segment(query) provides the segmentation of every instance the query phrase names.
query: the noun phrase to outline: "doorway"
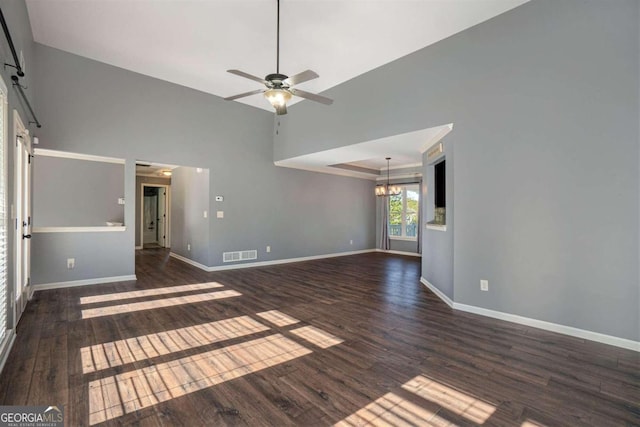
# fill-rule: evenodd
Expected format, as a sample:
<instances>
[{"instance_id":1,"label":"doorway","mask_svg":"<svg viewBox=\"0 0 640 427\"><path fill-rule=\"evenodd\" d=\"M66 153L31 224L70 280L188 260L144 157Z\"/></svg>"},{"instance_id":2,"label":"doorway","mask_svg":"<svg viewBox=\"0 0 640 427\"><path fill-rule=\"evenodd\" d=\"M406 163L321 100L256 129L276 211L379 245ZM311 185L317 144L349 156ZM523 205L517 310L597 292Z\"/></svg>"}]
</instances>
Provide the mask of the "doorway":
<instances>
[{"instance_id":1,"label":"doorway","mask_svg":"<svg viewBox=\"0 0 640 427\"><path fill-rule=\"evenodd\" d=\"M32 153L31 140L28 129L26 129L17 111L14 110L14 133L16 141L15 160L15 192L14 201L16 222L15 255L15 299L14 326L17 325L31 295L30 273L31 239L31 230L32 226L31 213L31 165Z\"/></svg>"},{"instance_id":2,"label":"doorway","mask_svg":"<svg viewBox=\"0 0 640 427\"><path fill-rule=\"evenodd\" d=\"M141 199L140 201L141 213L140 241L143 248L150 248L159 247L166 248L170 247L170 185L153 184L143 183L141 190Z\"/></svg>"}]
</instances>

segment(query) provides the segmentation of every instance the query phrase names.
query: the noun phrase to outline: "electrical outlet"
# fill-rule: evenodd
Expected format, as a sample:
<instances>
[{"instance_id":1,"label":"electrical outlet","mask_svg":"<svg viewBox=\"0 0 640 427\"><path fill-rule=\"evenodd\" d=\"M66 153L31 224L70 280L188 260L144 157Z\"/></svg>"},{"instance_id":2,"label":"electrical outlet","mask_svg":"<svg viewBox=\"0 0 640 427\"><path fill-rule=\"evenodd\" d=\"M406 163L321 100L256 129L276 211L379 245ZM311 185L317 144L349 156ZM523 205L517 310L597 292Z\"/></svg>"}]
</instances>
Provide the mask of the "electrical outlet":
<instances>
[{"instance_id":1,"label":"electrical outlet","mask_svg":"<svg viewBox=\"0 0 640 427\"><path fill-rule=\"evenodd\" d=\"M266 246L266 252L269 253L271 252L271 248L270 246Z\"/></svg>"},{"instance_id":2,"label":"electrical outlet","mask_svg":"<svg viewBox=\"0 0 640 427\"><path fill-rule=\"evenodd\" d=\"M68 258L67 261L67 268L70 269L74 269L75 267L75 258Z\"/></svg>"},{"instance_id":3,"label":"electrical outlet","mask_svg":"<svg viewBox=\"0 0 640 427\"><path fill-rule=\"evenodd\" d=\"M222 211L217 211L216 213L216 217L219 219L224 218L224 212Z\"/></svg>"},{"instance_id":4,"label":"electrical outlet","mask_svg":"<svg viewBox=\"0 0 640 427\"><path fill-rule=\"evenodd\" d=\"M349 244L350 242L350 245L353 245L353 240L350 240Z\"/></svg>"},{"instance_id":5,"label":"electrical outlet","mask_svg":"<svg viewBox=\"0 0 640 427\"><path fill-rule=\"evenodd\" d=\"M203 217L206 218L208 217L208 212L205 210L203 214Z\"/></svg>"},{"instance_id":6,"label":"electrical outlet","mask_svg":"<svg viewBox=\"0 0 640 427\"><path fill-rule=\"evenodd\" d=\"M489 287L488 280L480 280L480 287L481 291L488 291L489 289Z\"/></svg>"},{"instance_id":7,"label":"electrical outlet","mask_svg":"<svg viewBox=\"0 0 640 427\"><path fill-rule=\"evenodd\" d=\"M187 244L187 250L190 251L191 249L191 245L189 244Z\"/></svg>"}]
</instances>

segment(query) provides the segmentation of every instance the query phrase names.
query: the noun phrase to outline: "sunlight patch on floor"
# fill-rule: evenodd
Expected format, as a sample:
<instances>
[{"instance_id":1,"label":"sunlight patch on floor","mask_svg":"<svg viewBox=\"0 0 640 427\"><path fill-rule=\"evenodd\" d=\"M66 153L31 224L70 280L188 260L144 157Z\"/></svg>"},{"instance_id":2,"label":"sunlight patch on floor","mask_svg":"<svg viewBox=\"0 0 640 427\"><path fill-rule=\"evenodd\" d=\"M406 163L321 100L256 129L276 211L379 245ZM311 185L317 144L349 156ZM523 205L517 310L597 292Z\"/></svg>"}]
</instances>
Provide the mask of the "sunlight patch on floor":
<instances>
[{"instance_id":1,"label":"sunlight patch on floor","mask_svg":"<svg viewBox=\"0 0 640 427\"><path fill-rule=\"evenodd\" d=\"M242 316L178 329L151 334L81 348L82 367L85 374L109 368L185 350L252 334L271 329L248 316Z\"/></svg>"},{"instance_id":2,"label":"sunlight patch on floor","mask_svg":"<svg viewBox=\"0 0 640 427\"><path fill-rule=\"evenodd\" d=\"M223 287L222 284L215 282L209 282L207 283L201 283L178 286L149 289L115 293L100 295L89 296L80 298L80 304L87 304L103 302L107 302L128 299L151 296L161 295L175 293L209 289Z\"/></svg>"},{"instance_id":3,"label":"sunlight patch on floor","mask_svg":"<svg viewBox=\"0 0 640 427\"><path fill-rule=\"evenodd\" d=\"M331 334L320 329L316 328L312 326L306 326L291 330L290 332L298 337L303 339L321 348L325 349L343 342L343 340Z\"/></svg>"},{"instance_id":4,"label":"sunlight patch on floor","mask_svg":"<svg viewBox=\"0 0 640 427\"><path fill-rule=\"evenodd\" d=\"M232 290L225 290L216 292L176 297L149 301L88 309L82 310L82 319L86 319L104 316L113 315L138 311L161 308L208 301L225 298L240 296L239 292Z\"/></svg>"},{"instance_id":5,"label":"sunlight patch on floor","mask_svg":"<svg viewBox=\"0 0 640 427\"><path fill-rule=\"evenodd\" d=\"M399 427L412 426L424 426L447 425L442 423L443 419L437 417L436 412L427 408L422 407L399 396L393 393L388 393L345 419L335 424L336 427L360 426L395 426Z\"/></svg>"},{"instance_id":6,"label":"sunlight patch on floor","mask_svg":"<svg viewBox=\"0 0 640 427\"><path fill-rule=\"evenodd\" d=\"M272 310L264 312L257 313L257 315L275 325L279 327L282 327L294 324L301 322L300 321L277 310Z\"/></svg>"},{"instance_id":7,"label":"sunlight patch on floor","mask_svg":"<svg viewBox=\"0 0 640 427\"><path fill-rule=\"evenodd\" d=\"M495 406L422 375L418 375L402 385L403 389L423 399L425 405L419 405L393 393L388 393L365 407L339 422L334 426L405 426L409 425L432 426L455 426L456 424L445 418L443 413L439 415L438 411L442 408L459 415L478 425L483 424L496 410ZM530 427L535 427L533 423Z\"/></svg>"},{"instance_id":8,"label":"sunlight patch on floor","mask_svg":"<svg viewBox=\"0 0 640 427\"><path fill-rule=\"evenodd\" d=\"M402 388L422 398L435 403L477 424L482 424L495 412L496 408L495 406L427 377L423 375L419 375L401 386Z\"/></svg>"},{"instance_id":9,"label":"sunlight patch on floor","mask_svg":"<svg viewBox=\"0 0 640 427\"><path fill-rule=\"evenodd\" d=\"M166 401L289 361L313 352L278 333L270 336L179 359L172 361L93 381L89 385L89 423L93 425Z\"/></svg>"},{"instance_id":10,"label":"sunlight patch on floor","mask_svg":"<svg viewBox=\"0 0 640 427\"><path fill-rule=\"evenodd\" d=\"M525 420L521 425L521 427L546 427L542 424L540 424L529 420Z\"/></svg>"}]
</instances>

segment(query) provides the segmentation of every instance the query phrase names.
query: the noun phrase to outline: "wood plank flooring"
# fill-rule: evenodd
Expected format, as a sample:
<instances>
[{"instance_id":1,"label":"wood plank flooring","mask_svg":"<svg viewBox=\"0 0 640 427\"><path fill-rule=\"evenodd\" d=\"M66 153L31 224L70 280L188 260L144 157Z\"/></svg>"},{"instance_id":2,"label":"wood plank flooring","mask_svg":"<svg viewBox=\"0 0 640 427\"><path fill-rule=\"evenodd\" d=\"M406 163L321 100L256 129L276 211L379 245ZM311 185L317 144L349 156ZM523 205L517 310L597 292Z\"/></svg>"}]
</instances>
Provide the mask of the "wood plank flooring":
<instances>
[{"instance_id":1,"label":"wood plank flooring","mask_svg":"<svg viewBox=\"0 0 640 427\"><path fill-rule=\"evenodd\" d=\"M64 405L66 425L174 425L325 426L394 425L605 426L640 425L640 357L638 353L541 330L451 310L420 283L420 259L376 253L268 267L207 273L174 259L163 249L136 250L137 281L36 292L19 323L17 340L0 377L0 405Z\"/></svg>"}]
</instances>

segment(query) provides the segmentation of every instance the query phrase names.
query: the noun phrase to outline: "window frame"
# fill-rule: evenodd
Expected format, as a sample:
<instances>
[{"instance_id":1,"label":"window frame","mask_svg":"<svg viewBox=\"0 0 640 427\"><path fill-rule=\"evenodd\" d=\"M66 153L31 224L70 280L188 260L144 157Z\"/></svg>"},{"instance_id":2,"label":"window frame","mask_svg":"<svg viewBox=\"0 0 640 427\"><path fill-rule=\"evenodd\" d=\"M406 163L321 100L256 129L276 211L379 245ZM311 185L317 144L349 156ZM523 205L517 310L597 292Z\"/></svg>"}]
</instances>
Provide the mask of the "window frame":
<instances>
[{"instance_id":1,"label":"window frame","mask_svg":"<svg viewBox=\"0 0 640 427\"><path fill-rule=\"evenodd\" d=\"M420 201L420 183L409 183L405 184L401 184L395 185L402 189L402 194L401 229L401 236L389 234L389 239L393 240L408 241L416 242L418 237L418 233L416 229L416 236L407 236L406 231L407 221L406 223L407 211L407 194L409 190L414 191L419 194L418 201ZM386 202L389 208L388 225L389 229L393 224L390 223L391 217L391 209L390 204L392 196L388 196ZM420 203L418 203L418 222L420 217Z\"/></svg>"}]
</instances>

